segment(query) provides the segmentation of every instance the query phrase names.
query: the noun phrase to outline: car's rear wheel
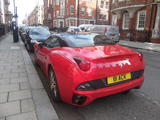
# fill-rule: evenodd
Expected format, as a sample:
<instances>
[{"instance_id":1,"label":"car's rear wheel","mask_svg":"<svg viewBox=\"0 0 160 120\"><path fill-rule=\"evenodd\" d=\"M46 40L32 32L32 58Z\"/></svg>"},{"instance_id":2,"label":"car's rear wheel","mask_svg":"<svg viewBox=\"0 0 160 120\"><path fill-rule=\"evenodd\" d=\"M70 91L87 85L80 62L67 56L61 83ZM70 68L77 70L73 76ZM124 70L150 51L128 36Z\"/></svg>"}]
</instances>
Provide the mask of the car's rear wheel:
<instances>
[{"instance_id":1,"label":"car's rear wheel","mask_svg":"<svg viewBox=\"0 0 160 120\"><path fill-rule=\"evenodd\" d=\"M49 73L49 74L50 88L51 96L53 100L53 101L58 102L62 100L60 98L58 86L55 74L52 68L50 68Z\"/></svg>"}]
</instances>

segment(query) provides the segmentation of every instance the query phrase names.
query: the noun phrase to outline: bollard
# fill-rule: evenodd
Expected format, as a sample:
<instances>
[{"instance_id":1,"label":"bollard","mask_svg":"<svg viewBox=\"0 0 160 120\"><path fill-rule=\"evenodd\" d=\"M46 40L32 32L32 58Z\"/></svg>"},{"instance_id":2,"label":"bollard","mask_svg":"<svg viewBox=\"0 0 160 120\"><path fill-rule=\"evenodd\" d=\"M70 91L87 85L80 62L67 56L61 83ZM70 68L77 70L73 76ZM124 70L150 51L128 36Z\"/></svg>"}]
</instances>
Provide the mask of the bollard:
<instances>
[{"instance_id":1,"label":"bollard","mask_svg":"<svg viewBox=\"0 0 160 120\"><path fill-rule=\"evenodd\" d=\"M18 28L19 27L17 27L15 22L14 21L12 25L13 33L13 42L15 43L19 41Z\"/></svg>"}]
</instances>

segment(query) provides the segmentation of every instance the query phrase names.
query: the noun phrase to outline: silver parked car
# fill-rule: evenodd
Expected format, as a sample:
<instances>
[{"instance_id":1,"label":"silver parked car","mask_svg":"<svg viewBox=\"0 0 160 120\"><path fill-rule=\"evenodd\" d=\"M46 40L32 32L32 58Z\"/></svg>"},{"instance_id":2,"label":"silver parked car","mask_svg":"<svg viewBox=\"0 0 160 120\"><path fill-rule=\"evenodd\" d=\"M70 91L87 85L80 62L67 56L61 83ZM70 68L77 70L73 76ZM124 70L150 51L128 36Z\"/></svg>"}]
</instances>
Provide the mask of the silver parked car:
<instances>
[{"instance_id":1,"label":"silver parked car","mask_svg":"<svg viewBox=\"0 0 160 120\"><path fill-rule=\"evenodd\" d=\"M97 33L101 35L106 35L110 40L119 41L120 34L119 31L119 27L118 26L106 25L85 25L87 26L83 25L78 26L83 29L82 31L86 32ZM81 27L84 26L86 27Z\"/></svg>"}]
</instances>

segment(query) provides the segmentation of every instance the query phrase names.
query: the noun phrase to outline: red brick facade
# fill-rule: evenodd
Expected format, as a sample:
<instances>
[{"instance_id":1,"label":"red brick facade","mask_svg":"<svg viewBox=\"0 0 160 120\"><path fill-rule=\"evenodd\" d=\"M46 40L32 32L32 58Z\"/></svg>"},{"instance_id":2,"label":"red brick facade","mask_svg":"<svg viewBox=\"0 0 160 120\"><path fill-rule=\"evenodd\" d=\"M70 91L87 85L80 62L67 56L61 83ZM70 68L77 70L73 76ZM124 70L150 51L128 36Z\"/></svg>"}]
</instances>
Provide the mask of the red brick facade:
<instances>
[{"instance_id":1,"label":"red brick facade","mask_svg":"<svg viewBox=\"0 0 160 120\"><path fill-rule=\"evenodd\" d=\"M43 0L44 2L44 19L43 24L49 27L50 28L54 27L53 26L53 21L52 23L53 17L53 0Z\"/></svg>"},{"instance_id":2,"label":"red brick facade","mask_svg":"<svg viewBox=\"0 0 160 120\"><path fill-rule=\"evenodd\" d=\"M108 22L108 8L106 8L106 3L109 7L109 0L54 0L53 3L53 27L64 27L73 26L77 26L81 24L96 24L94 23L101 24L107 24ZM104 5L101 6L101 1L103 1Z\"/></svg>"},{"instance_id":3,"label":"red brick facade","mask_svg":"<svg viewBox=\"0 0 160 120\"><path fill-rule=\"evenodd\" d=\"M160 27L157 29L155 26L157 13L159 15L157 12L157 7L159 3L154 0L127 0L129 1L123 0L110 0L110 24L114 24L119 26L121 35L121 39L128 39L132 41L151 42L159 42L160 44L160 39L158 34L159 33ZM118 20L116 21L115 22L115 17ZM153 32L156 31L155 33ZM158 33L156 32L158 31Z\"/></svg>"}]
</instances>

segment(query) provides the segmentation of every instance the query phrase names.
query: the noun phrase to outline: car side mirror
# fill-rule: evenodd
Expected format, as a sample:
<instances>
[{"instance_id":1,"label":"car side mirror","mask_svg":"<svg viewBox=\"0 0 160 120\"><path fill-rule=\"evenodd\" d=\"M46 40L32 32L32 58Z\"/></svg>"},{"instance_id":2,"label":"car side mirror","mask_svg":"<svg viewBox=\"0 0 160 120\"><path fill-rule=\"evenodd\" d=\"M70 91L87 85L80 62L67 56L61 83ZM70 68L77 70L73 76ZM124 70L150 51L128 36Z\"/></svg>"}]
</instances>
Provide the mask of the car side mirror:
<instances>
[{"instance_id":1,"label":"car side mirror","mask_svg":"<svg viewBox=\"0 0 160 120\"><path fill-rule=\"evenodd\" d=\"M117 40L113 42L118 43L119 43L120 40Z\"/></svg>"},{"instance_id":2,"label":"car side mirror","mask_svg":"<svg viewBox=\"0 0 160 120\"><path fill-rule=\"evenodd\" d=\"M29 35L29 31L27 31L26 34Z\"/></svg>"},{"instance_id":3,"label":"car side mirror","mask_svg":"<svg viewBox=\"0 0 160 120\"><path fill-rule=\"evenodd\" d=\"M44 44L45 43L39 43L38 46L39 48L43 48Z\"/></svg>"}]
</instances>

